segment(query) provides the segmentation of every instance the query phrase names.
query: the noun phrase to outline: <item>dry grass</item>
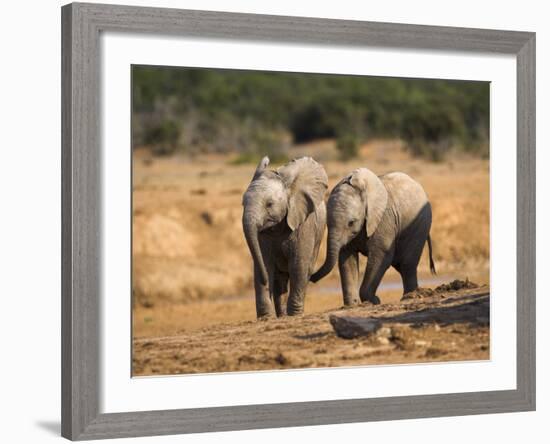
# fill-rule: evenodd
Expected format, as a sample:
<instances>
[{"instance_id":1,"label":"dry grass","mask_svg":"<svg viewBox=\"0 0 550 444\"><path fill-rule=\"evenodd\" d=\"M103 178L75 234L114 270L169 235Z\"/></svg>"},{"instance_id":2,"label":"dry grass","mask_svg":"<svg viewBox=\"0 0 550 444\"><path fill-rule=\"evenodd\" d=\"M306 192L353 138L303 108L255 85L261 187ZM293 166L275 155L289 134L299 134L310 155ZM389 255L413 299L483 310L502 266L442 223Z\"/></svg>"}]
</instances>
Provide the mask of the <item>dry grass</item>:
<instances>
[{"instance_id":1,"label":"dry grass","mask_svg":"<svg viewBox=\"0 0 550 444\"><path fill-rule=\"evenodd\" d=\"M209 325L255 319L252 291L251 261L241 230L241 197L249 182L254 169L253 165L231 166L226 156L210 156L191 160L176 157L151 159L146 151L138 151L134 157L133 224L133 319L134 337L157 336L193 331ZM432 203L434 216L432 234L436 264L441 281L468 277L480 283L489 283L489 161L465 157L456 157L438 164L410 157L396 141L374 141L362 147L360 159L344 163L335 160L335 150L333 141L322 141L294 148L292 155L313 155L325 165L332 186L345 174L358 166L367 166L378 174L398 170L409 174L424 186ZM306 314L340 307L341 303L337 270L310 289L306 303ZM399 298L400 290L391 284L397 280L396 272L387 272L380 294L384 303ZM421 278L430 276L426 250L419 268ZM324 251L324 244L318 260L321 264Z\"/></svg>"}]
</instances>

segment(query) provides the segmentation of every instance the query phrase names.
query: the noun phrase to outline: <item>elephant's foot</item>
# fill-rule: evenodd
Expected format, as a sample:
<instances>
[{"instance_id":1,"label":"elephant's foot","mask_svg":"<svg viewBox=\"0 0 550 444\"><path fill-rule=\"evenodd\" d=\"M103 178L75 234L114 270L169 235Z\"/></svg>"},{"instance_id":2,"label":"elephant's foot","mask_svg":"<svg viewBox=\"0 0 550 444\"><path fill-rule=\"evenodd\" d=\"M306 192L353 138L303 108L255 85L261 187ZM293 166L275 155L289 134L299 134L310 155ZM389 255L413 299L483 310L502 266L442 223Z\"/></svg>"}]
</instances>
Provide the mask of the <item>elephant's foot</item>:
<instances>
[{"instance_id":1,"label":"elephant's foot","mask_svg":"<svg viewBox=\"0 0 550 444\"><path fill-rule=\"evenodd\" d=\"M302 316L304 312L303 305L295 305L291 303L287 304L287 315L290 316Z\"/></svg>"},{"instance_id":2,"label":"elephant's foot","mask_svg":"<svg viewBox=\"0 0 550 444\"><path fill-rule=\"evenodd\" d=\"M276 319L277 316L275 314L271 313L267 313L267 314L258 315L257 317L257 321L267 321L272 319Z\"/></svg>"},{"instance_id":3,"label":"elephant's foot","mask_svg":"<svg viewBox=\"0 0 550 444\"><path fill-rule=\"evenodd\" d=\"M286 311L280 311L282 312L277 312L276 317L279 318L283 318L287 316L287 315Z\"/></svg>"},{"instance_id":4,"label":"elephant's foot","mask_svg":"<svg viewBox=\"0 0 550 444\"><path fill-rule=\"evenodd\" d=\"M288 316L299 316L303 315L304 309L303 297L291 296L288 297L286 311Z\"/></svg>"},{"instance_id":5,"label":"elephant's foot","mask_svg":"<svg viewBox=\"0 0 550 444\"><path fill-rule=\"evenodd\" d=\"M303 316L304 312L303 313L303 309L299 309L301 310L287 310L287 315L290 316L296 317L297 316Z\"/></svg>"},{"instance_id":6,"label":"elephant's foot","mask_svg":"<svg viewBox=\"0 0 550 444\"><path fill-rule=\"evenodd\" d=\"M262 320L274 318L276 317L276 311L274 306L271 300L267 298L259 299L257 296L256 301L256 314L258 320Z\"/></svg>"},{"instance_id":7,"label":"elephant's foot","mask_svg":"<svg viewBox=\"0 0 550 444\"><path fill-rule=\"evenodd\" d=\"M286 312L281 308L276 310L276 317L279 318L286 316Z\"/></svg>"},{"instance_id":8,"label":"elephant's foot","mask_svg":"<svg viewBox=\"0 0 550 444\"><path fill-rule=\"evenodd\" d=\"M363 300L362 301L363 304L370 305L379 305L381 302L378 296L374 295L374 296L367 298L366 298Z\"/></svg>"},{"instance_id":9,"label":"elephant's foot","mask_svg":"<svg viewBox=\"0 0 550 444\"><path fill-rule=\"evenodd\" d=\"M351 308L360 304L361 302L359 298L357 297L353 298L345 298L344 301L344 307L347 308Z\"/></svg>"}]
</instances>

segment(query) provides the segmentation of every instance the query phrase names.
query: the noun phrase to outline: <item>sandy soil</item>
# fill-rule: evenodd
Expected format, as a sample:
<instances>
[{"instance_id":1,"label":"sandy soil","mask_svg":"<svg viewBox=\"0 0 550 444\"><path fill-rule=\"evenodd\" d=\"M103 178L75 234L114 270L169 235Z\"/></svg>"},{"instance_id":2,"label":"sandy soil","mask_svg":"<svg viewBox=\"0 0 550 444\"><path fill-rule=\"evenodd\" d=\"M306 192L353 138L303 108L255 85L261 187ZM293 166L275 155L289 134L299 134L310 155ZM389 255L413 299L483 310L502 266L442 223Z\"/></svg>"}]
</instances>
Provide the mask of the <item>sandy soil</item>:
<instances>
[{"instance_id":1,"label":"sandy soil","mask_svg":"<svg viewBox=\"0 0 550 444\"><path fill-rule=\"evenodd\" d=\"M433 362L442 361L485 360L490 358L489 333L489 286L455 290L443 289L418 293L400 303L377 305L364 305L348 309L331 310L299 317L288 317L263 321L249 321L221 324L180 335L135 339L133 345L133 376L304 368ZM371 336L345 340L337 336L329 321L330 314L349 317L366 317L382 320L382 327Z\"/></svg>"},{"instance_id":2,"label":"sandy soil","mask_svg":"<svg viewBox=\"0 0 550 444\"><path fill-rule=\"evenodd\" d=\"M429 343L442 352L427 351L431 346L418 346L412 350L401 350L395 341L385 344L370 340L346 342L334 337L326 320L329 313L341 309L342 299L337 267L323 280L308 287L304 318L279 320L264 324L256 324L252 278L252 262L242 234L241 219L242 212L241 199L256 165L232 165L230 155L209 155L191 159L182 157L153 158L146 149L137 149L133 159L132 332L135 349L134 370L138 375L299 367L346 365L387 362L419 362L427 360L486 359L488 353L488 326L470 327L468 323L455 323L454 334L449 327L410 329L412 339ZM378 174L394 171L406 172L421 183L428 193L433 209L432 239L438 276L430 276L426 247L419 265L420 286L434 288L443 282L467 278L480 284L489 284L489 160L454 155L438 164L409 156L398 141L376 140L364 145L359 158L345 163L337 160L334 141L326 140L291 148L291 158L310 154L323 163L329 176L329 188L355 167L367 166ZM375 309L377 314L392 316L415 306L399 305L402 289L398 274L391 268L385 275L377 295L384 304ZM323 241L317 263L322 264L325 250ZM354 343L360 344L360 356L354 359ZM201 344L206 341L211 345L201 351ZM365 267L367 258L361 258L361 268ZM307 339L297 337L320 334ZM362 307L368 314L373 308ZM445 341L455 345L442 346Z\"/></svg>"}]
</instances>

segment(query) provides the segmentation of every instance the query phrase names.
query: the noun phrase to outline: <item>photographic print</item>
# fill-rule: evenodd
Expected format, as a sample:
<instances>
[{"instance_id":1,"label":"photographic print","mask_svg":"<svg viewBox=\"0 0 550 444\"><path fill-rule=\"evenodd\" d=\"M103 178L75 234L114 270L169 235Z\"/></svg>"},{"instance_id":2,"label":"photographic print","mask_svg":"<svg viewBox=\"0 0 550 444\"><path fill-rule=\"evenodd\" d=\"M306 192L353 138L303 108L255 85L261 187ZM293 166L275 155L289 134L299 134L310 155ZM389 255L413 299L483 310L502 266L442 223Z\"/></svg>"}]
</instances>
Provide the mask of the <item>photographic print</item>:
<instances>
[{"instance_id":1,"label":"photographic print","mask_svg":"<svg viewBox=\"0 0 550 444\"><path fill-rule=\"evenodd\" d=\"M490 359L490 184L489 180L490 82L150 66L132 66L132 374L136 376L404 364Z\"/></svg>"}]
</instances>

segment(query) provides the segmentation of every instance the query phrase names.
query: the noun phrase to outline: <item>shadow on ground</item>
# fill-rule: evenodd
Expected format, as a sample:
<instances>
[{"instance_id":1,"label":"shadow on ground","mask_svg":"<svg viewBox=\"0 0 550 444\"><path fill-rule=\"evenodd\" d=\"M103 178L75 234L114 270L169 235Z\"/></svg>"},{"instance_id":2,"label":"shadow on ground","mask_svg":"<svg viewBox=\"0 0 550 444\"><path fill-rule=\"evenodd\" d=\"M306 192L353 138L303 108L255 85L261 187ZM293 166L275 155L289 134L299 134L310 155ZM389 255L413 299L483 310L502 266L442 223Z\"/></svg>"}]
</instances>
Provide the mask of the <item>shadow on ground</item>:
<instances>
[{"instance_id":1,"label":"shadow on ground","mask_svg":"<svg viewBox=\"0 0 550 444\"><path fill-rule=\"evenodd\" d=\"M455 298L450 298L441 302L442 306L432 307L385 317L378 318L384 323L403 323L407 324L430 323L436 323L442 325L448 325L458 323L465 323L483 325L488 325L490 317L490 300L488 293L480 293L471 295L467 297ZM465 302L459 303L463 298ZM455 304L457 305L447 306L450 304ZM478 298L473 300L470 298Z\"/></svg>"}]
</instances>

